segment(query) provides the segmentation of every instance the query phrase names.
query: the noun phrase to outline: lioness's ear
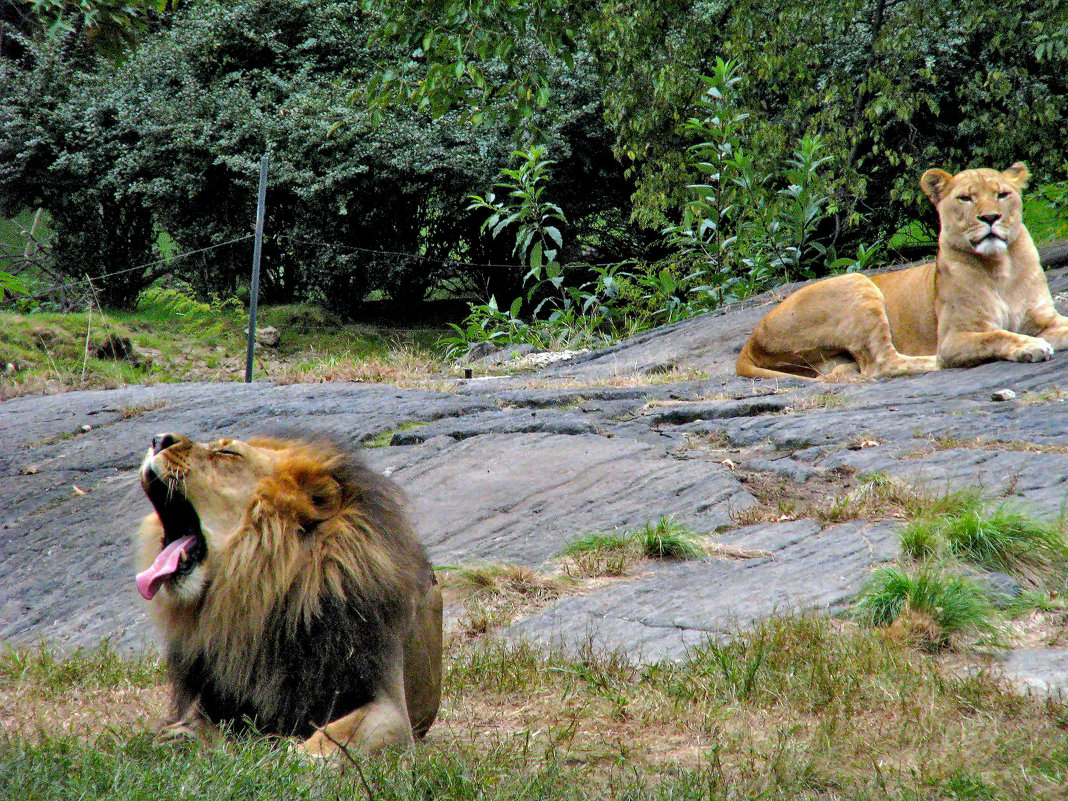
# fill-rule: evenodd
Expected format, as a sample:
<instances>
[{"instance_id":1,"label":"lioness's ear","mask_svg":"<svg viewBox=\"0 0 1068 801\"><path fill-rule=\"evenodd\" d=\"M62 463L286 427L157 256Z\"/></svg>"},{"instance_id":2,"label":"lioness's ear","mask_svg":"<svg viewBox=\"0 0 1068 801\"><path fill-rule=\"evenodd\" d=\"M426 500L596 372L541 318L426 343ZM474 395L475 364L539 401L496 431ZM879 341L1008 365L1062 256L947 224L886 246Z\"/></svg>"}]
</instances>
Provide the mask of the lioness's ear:
<instances>
[{"instance_id":1,"label":"lioness's ear","mask_svg":"<svg viewBox=\"0 0 1068 801\"><path fill-rule=\"evenodd\" d=\"M921 177L920 181L921 187L932 203L936 206L944 195L946 188L953 177L942 169L928 169Z\"/></svg>"},{"instance_id":2,"label":"lioness's ear","mask_svg":"<svg viewBox=\"0 0 1068 801\"><path fill-rule=\"evenodd\" d=\"M1009 168L1002 173L1003 177L1018 190L1021 190L1027 186L1030 176L1026 165L1022 162L1016 162Z\"/></svg>"}]
</instances>

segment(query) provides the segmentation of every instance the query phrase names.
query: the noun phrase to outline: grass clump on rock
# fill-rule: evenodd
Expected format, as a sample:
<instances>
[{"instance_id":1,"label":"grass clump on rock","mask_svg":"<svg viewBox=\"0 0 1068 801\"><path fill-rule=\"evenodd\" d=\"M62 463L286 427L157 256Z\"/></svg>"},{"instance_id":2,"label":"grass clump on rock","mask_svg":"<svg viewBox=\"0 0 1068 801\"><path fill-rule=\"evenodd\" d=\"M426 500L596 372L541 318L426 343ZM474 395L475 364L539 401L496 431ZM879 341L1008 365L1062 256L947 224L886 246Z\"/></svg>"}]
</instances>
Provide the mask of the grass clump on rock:
<instances>
[{"instance_id":1,"label":"grass clump on rock","mask_svg":"<svg viewBox=\"0 0 1068 801\"><path fill-rule=\"evenodd\" d=\"M679 561L704 559L709 555L695 533L669 516L665 516L635 531L627 532L597 532L570 543L559 554L568 561L568 569L582 576L623 576L632 573L644 559Z\"/></svg>"},{"instance_id":2,"label":"grass clump on rock","mask_svg":"<svg viewBox=\"0 0 1068 801\"><path fill-rule=\"evenodd\" d=\"M922 561L951 557L988 569L1013 574L1034 587L1063 575L1068 562L1068 548L1061 525L1033 519L1003 504L989 511L976 501L940 515L924 517L909 523L902 535L902 549L912 558Z\"/></svg>"},{"instance_id":3,"label":"grass clump on rock","mask_svg":"<svg viewBox=\"0 0 1068 801\"><path fill-rule=\"evenodd\" d=\"M994 630L993 619L994 612L987 593L970 580L927 565L909 573L895 564L875 570L862 590L854 611L855 617L861 622L871 626L892 628L926 649L936 649L949 646L954 635L988 633Z\"/></svg>"},{"instance_id":4,"label":"grass clump on rock","mask_svg":"<svg viewBox=\"0 0 1068 801\"><path fill-rule=\"evenodd\" d=\"M669 517L661 517L657 522L646 525L635 534L641 546L643 555L648 558L665 560L682 561L703 559L707 554L697 541L696 535L686 527Z\"/></svg>"}]
</instances>

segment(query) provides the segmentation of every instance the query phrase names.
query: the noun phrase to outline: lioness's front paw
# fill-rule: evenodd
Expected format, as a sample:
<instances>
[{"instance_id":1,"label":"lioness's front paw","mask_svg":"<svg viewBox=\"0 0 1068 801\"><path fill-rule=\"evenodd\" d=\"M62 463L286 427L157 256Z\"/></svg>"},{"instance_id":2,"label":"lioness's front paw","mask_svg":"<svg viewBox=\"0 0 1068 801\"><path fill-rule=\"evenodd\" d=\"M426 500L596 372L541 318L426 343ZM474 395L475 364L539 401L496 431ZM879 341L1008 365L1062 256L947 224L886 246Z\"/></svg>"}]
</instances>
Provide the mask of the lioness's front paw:
<instances>
[{"instance_id":1,"label":"lioness's front paw","mask_svg":"<svg viewBox=\"0 0 1068 801\"><path fill-rule=\"evenodd\" d=\"M1048 360L1053 357L1054 350L1051 344L1043 338L1033 338L1031 341L1019 348L1011 354L1011 360L1019 362L1035 362Z\"/></svg>"}]
</instances>

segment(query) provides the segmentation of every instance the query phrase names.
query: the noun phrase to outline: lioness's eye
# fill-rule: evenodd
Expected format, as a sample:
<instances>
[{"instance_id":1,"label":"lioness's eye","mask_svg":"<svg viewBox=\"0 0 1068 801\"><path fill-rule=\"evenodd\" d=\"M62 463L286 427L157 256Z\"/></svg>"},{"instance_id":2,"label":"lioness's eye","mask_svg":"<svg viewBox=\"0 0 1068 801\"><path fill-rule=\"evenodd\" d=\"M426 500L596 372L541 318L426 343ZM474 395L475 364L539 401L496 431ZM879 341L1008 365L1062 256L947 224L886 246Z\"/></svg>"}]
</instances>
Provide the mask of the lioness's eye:
<instances>
[{"instance_id":1,"label":"lioness's eye","mask_svg":"<svg viewBox=\"0 0 1068 801\"><path fill-rule=\"evenodd\" d=\"M959 201L964 203L968 203L972 202L972 196L968 195L962 195L957 197Z\"/></svg>"},{"instance_id":2,"label":"lioness's eye","mask_svg":"<svg viewBox=\"0 0 1068 801\"><path fill-rule=\"evenodd\" d=\"M1010 196L1010 192L1008 191L1001 191L997 194L998 199L1005 199Z\"/></svg>"},{"instance_id":3,"label":"lioness's eye","mask_svg":"<svg viewBox=\"0 0 1068 801\"><path fill-rule=\"evenodd\" d=\"M215 450L215 454L221 456L236 457L241 455L238 452L233 450L223 448Z\"/></svg>"}]
</instances>

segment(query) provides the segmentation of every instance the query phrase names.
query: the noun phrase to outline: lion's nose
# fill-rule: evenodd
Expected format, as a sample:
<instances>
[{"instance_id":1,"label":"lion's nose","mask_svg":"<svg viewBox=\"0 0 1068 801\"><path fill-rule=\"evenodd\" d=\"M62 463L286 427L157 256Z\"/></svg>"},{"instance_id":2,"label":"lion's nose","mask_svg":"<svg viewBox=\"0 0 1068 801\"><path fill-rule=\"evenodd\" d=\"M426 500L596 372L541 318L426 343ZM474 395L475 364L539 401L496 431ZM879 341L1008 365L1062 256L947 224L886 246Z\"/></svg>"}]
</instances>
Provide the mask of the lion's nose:
<instances>
[{"instance_id":1,"label":"lion's nose","mask_svg":"<svg viewBox=\"0 0 1068 801\"><path fill-rule=\"evenodd\" d=\"M1002 215L999 213L991 213L987 214L982 214L978 215L978 219L983 222L989 225L992 225L1000 219Z\"/></svg>"},{"instance_id":2,"label":"lion's nose","mask_svg":"<svg viewBox=\"0 0 1068 801\"><path fill-rule=\"evenodd\" d=\"M168 433L166 434L160 434L153 438L152 445L153 454L158 454L174 444L177 440L173 434Z\"/></svg>"}]
</instances>

